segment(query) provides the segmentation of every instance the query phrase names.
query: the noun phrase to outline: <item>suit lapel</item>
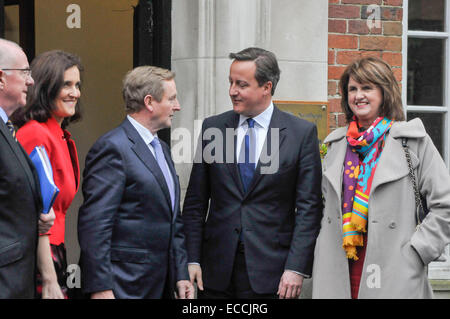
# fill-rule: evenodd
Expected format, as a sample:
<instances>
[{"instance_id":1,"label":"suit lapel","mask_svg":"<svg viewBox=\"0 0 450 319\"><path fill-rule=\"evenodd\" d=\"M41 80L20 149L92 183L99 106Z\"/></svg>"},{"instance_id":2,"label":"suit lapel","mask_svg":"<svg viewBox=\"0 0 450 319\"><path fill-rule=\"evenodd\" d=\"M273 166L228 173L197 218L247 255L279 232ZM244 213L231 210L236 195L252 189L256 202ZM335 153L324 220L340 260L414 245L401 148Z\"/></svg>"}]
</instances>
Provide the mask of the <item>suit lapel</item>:
<instances>
[{"instance_id":1,"label":"suit lapel","mask_svg":"<svg viewBox=\"0 0 450 319\"><path fill-rule=\"evenodd\" d=\"M237 162L236 154L237 142L237 137L235 133L239 123L239 115L233 112L225 123L225 132L223 132L223 136L225 136L226 141L223 146L224 147L223 151L225 164L228 168L233 179L238 187L238 188L242 195L244 195L244 188L241 179ZM233 129L233 136L232 149L233 155L232 159L234 159L232 163L230 163L225 159L229 158L226 156L227 152L227 145L232 142L227 139L231 137L226 134L227 129Z\"/></svg>"},{"instance_id":2,"label":"suit lapel","mask_svg":"<svg viewBox=\"0 0 450 319\"><path fill-rule=\"evenodd\" d=\"M36 201L38 203L40 202L39 195L36 182L37 182L33 174L31 165L33 165L27 153L23 149L19 143L14 140L10 132L3 121L0 118L0 132L4 135L5 139L8 143L13 151L16 158L22 167L25 173Z\"/></svg>"},{"instance_id":3,"label":"suit lapel","mask_svg":"<svg viewBox=\"0 0 450 319\"><path fill-rule=\"evenodd\" d=\"M261 157L262 153L266 153L267 157L270 153L270 158L274 158L276 156L281 156L280 150L287 134L286 130L286 126L282 120L282 114L280 110L274 106L274 108L272 116L267 133L262 151L260 156L251 182L245 197L247 197L253 190L261 180L265 174L261 174L261 167L263 164L261 161ZM273 138L279 138L278 144L278 148L274 147L277 143L276 142L274 146L274 142L272 139L272 133L274 129L279 129L279 135L275 134ZM272 163L263 163L266 165Z\"/></svg>"},{"instance_id":4,"label":"suit lapel","mask_svg":"<svg viewBox=\"0 0 450 319\"><path fill-rule=\"evenodd\" d=\"M136 155L155 177L163 192L170 208L172 207L171 203L170 194L164 178L164 176L155 158L148 147L143 140L131 123L127 119L122 123L122 127L123 127L129 139L133 144L131 148Z\"/></svg>"},{"instance_id":5,"label":"suit lapel","mask_svg":"<svg viewBox=\"0 0 450 319\"><path fill-rule=\"evenodd\" d=\"M163 142L161 143L165 158L171 174L174 184L174 191L175 195L174 202L173 216L173 220L175 220L177 212L178 212L179 204L179 198L180 194L179 183L177 176L177 174L171 157L170 150L167 144ZM170 192L169 194L169 199L170 197Z\"/></svg>"}]
</instances>

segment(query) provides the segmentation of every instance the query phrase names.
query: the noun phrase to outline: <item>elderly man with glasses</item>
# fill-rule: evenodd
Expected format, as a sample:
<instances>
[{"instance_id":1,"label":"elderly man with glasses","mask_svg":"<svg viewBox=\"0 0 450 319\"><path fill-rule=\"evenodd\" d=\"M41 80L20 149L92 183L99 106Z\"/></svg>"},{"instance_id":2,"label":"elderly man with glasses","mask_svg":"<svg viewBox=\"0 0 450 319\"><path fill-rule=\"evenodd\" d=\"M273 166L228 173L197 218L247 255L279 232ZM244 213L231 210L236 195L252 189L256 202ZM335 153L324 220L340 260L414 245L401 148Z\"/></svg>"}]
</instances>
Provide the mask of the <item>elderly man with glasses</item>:
<instances>
[{"instance_id":1,"label":"elderly man with glasses","mask_svg":"<svg viewBox=\"0 0 450 319\"><path fill-rule=\"evenodd\" d=\"M8 117L17 109L25 106L28 87L34 84L26 55L18 45L10 41L0 39L0 231L0 298L33 298L35 294L35 281L36 253L38 232L43 233L47 232L53 224L54 218L54 212L46 215L41 214L42 206L38 179L34 167L27 154L15 138L15 130Z\"/></svg>"}]
</instances>

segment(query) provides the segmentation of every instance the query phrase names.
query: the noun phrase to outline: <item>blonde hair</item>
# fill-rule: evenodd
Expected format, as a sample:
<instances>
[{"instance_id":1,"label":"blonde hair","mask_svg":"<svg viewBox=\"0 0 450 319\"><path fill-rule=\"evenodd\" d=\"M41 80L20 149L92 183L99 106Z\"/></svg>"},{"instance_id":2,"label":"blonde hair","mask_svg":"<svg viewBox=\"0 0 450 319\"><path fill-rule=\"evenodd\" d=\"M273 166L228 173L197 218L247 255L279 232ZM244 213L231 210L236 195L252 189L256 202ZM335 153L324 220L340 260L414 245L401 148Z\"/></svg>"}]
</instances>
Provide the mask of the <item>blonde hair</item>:
<instances>
[{"instance_id":1,"label":"blonde hair","mask_svg":"<svg viewBox=\"0 0 450 319\"><path fill-rule=\"evenodd\" d=\"M123 81L123 88L122 92L125 105L125 111L129 114L139 112L144 106L144 100L145 96L150 95L159 102L161 101L164 91L163 81L168 81L174 79L175 73L169 70L153 66L141 66L135 68L127 73Z\"/></svg>"},{"instance_id":2,"label":"blonde hair","mask_svg":"<svg viewBox=\"0 0 450 319\"><path fill-rule=\"evenodd\" d=\"M345 113L347 122L351 121L354 115L348 104L348 85L350 78L361 84L364 83L373 83L381 89L383 96L383 102L379 110L379 116L387 117L392 120L401 121L405 120L401 97L401 91L390 66L386 62L379 58L373 57L365 57L354 61L349 65L348 65L341 77L339 84L342 96L341 101L342 108Z\"/></svg>"}]
</instances>

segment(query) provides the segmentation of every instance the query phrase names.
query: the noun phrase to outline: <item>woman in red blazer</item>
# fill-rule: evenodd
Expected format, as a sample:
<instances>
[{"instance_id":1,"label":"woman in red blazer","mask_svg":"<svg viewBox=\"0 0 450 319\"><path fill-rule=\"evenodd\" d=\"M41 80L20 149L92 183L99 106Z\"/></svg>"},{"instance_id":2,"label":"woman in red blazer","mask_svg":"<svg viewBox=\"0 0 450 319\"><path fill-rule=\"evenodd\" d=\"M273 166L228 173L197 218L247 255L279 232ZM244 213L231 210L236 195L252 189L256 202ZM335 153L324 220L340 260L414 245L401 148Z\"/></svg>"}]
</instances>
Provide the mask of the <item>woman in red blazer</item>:
<instances>
[{"instance_id":1,"label":"woman in red blazer","mask_svg":"<svg viewBox=\"0 0 450 319\"><path fill-rule=\"evenodd\" d=\"M47 152L52 166L54 181L60 191L53 205L56 218L53 226L48 233L40 235L38 247L38 275L37 294L43 298L67 298L66 273L67 263L64 242L66 213L78 189L80 176L78 159L75 144L69 132L65 130L69 123L80 119L80 72L82 68L79 58L72 54L57 50L43 53L35 58L31 64L32 76L36 84L29 88L27 102L25 108L15 113L12 118L16 125L21 128L17 131L17 138L24 148L30 154L36 146L43 145Z\"/></svg>"}]
</instances>

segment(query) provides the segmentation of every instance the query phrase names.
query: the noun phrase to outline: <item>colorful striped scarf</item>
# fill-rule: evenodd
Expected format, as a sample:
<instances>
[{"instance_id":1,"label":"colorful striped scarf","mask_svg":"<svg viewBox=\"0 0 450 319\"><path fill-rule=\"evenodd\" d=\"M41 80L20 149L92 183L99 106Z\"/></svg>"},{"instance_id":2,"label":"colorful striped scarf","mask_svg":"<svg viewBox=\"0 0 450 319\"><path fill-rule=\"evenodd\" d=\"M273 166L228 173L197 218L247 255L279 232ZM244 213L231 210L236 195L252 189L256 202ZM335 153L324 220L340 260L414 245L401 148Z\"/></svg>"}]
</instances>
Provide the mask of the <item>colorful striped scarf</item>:
<instances>
[{"instance_id":1,"label":"colorful striped scarf","mask_svg":"<svg viewBox=\"0 0 450 319\"><path fill-rule=\"evenodd\" d=\"M378 117L368 129L363 132L359 132L357 122L355 118L350 122L347 133L347 149L345 157L343 180L343 205L342 209L343 217L343 247L346 252L347 258L351 259L358 260L356 246L363 246L363 233L367 231L368 211L369 196L376 167L378 161L384 145L386 134L394 122L386 118Z\"/></svg>"}]
</instances>

